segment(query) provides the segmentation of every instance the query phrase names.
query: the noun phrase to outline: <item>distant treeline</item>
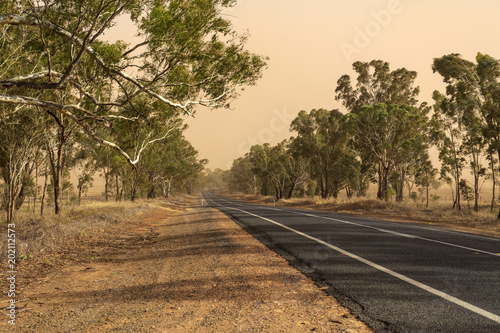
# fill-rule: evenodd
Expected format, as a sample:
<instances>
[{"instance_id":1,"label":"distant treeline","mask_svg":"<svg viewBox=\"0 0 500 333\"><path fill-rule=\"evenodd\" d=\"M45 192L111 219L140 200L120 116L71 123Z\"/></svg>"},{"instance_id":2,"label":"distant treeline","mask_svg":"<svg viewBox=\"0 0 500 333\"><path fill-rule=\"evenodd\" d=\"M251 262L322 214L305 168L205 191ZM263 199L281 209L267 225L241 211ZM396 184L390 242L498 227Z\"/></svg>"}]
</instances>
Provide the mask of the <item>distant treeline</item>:
<instances>
[{"instance_id":1,"label":"distant treeline","mask_svg":"<svg viewBox=\"0 0 500 333\"><path fill-rule=\"evenodd\" d=\"M278 199L318 195L324 198L335 197L342 191L349 197L365 195L370 183L378 184L377 199L388 200L393 197L400 203L406 198L416 199L419 194L429 200L429 189L438 187L444 182L450 186L454 208L461 209L463 199L474 203L474 209L478 211L480 187L486 178L492 180L493 198L491 205L493 210L500 152L500 62L492 57L478 53L475 62L467 61L456 53L434 59L432 70L442 76L447 85L444 93L434 91L432 106L418 101L419 87L415 86L416 72L402 68L391 71L388 63L378 60L354 63L355 81L348 75L344 75L336 82L335 99L341 102L347 111L316 109L309 112L301 111L289 127L297 135L274 146L268 144L254 145L246 155L234 161L230 174L230 190L274 196ZM433 145L439 151L440 169L433 166L429 158L429 150ZM467 169L472 175L472 182L463 177Z\"/></svg>"}]
</instances>

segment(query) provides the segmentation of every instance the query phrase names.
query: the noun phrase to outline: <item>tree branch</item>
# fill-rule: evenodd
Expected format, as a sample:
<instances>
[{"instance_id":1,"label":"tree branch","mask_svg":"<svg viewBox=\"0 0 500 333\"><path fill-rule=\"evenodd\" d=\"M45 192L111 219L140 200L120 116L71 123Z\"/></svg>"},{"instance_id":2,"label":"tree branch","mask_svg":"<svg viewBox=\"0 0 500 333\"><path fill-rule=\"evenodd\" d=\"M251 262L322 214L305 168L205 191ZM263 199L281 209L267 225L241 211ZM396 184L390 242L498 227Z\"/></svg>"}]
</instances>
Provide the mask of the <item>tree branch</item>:
<instances>
[{"instance_id":1,"label":"tree branch","mask_svg":"<svg viewBox=\"0 0 500 333\"><path fill-rule=\"evenodd\" d=\"M187 101L184 103L175 102L151 90L142 84L136 79L122 71L107 65L104 60L100 57L90 45L86 45L86 42L60 27L50 22L45 21L39 22L31 20L29 17L20 15L0 15L0 25L14 25L37 26L41 26L69 39L71 41L81 47L104 69L122 78L131 83L139 89L139 92L143 92L172 107L181 109L186 115L193 116L193 113L188 109L192 106L199 105L210 107L218 107L222 105L221 103L214 103L226 97L230 93L236 90L240 83L238 83L229 89L226 89L221 95L211 99L192 101ZM59 83L50 83L47 87L51 89L59 89L59 85L65 81L62 78ZM26 82L21 85L32 85L36 88L40 83L35 84ZM4 81L4 85L10 84ZM125 101L122 105L126 103Z\"/></svg>"}]
</instances>

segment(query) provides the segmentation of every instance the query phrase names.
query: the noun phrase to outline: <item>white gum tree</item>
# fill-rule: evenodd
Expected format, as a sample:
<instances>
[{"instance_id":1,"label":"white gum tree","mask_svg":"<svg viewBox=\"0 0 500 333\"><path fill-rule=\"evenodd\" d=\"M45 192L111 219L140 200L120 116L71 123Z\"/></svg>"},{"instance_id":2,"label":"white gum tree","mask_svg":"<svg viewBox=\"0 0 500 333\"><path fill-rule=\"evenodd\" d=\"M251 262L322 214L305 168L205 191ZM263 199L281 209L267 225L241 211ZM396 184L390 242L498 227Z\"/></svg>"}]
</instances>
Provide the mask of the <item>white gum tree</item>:
<instances>
[{"instance_id":1,"label":"white gum tree","mask_svg":"<svg viewBox=\"0 0 500 333\"><path fill-rule=\"evenodd\" d=\"M42 116L51 119L56 128L62 117L78 130L103 145L113 148L135 169L146 147L167 137L171 130L172 118L194 115L198 107L215 108L227 108L244 86L252 85L261 77L267 58L245 50L246 37L235 32L223 13L224 9L235 4L234 0L30 0L21 1L5 0L0 3L0 104L29 107ZM135 25L140 42L133 46L121 41L110 43L103 41L103 34L116 24L117 17L127 15ZM120 145L119 140L111 134L116 122L124 122L147 124L148 132L138 138L132 150ZM144 103L155 106L144 111Z\"/></svg>"}]
</instances>

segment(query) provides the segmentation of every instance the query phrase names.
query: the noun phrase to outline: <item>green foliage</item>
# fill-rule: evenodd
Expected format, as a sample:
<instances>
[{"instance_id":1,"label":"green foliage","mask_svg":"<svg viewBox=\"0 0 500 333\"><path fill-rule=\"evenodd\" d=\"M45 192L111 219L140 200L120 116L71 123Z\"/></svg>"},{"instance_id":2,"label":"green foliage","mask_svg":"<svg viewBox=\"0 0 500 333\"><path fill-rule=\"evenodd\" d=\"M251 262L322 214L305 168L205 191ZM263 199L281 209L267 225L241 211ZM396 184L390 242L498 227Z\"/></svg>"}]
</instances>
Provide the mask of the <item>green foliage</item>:
<instances>
[{"instance_id":1,"label":"green foliage","mask_svg":"<svg viewBox=\"0 0 500 333\"><path fill-rule=\"evenodd\" d=\"M346 182L346 172L353 171L357 167L355 159L349 158L349 152L347 146L347 133L343 121L343 115L337 110L330 111L323 109L320 109L309 112L301 111L297 117L291 122L291 130L297 132L297 136L292 142L296 156L302 156L308 165L310 176L315 179L320 189L321 195L324 199L332 194L335 198ZM345 163L349 163L346 170Z\"/></svg>"},{"instance_id":2,"label":"green foliage","mask_svg":"<svg viewBox=\"0 0 500 333\"><path fill-rule=\"evenodd\" d=\"M79 198L91 184L93 173L99 170L106 182L105 196L107 200L113 180L117 198L127 195L132 198L145 192L150 196L156 196L157 187L162 186L164 195L169 193L171 183L191 193L196 185L198 176L207 161L197 159L197 152L181 135L183 127L180 115L191 115L202 106L209 108L229 107L241 87L255 84L266 65L266 58L245 50L246 37L233 31L230 21L221 14L221 9L234 5L235 0L171 0L106 1L90 0L56 0L34 4L30 1L6 1L0 3L0 65L0 104L26 108L42 120L46 138L46 153L50 161L55 211L59 213L59 201L63 192L62 173L65 168L71 167L77 170ZM129 45L122 41L111 43L103 41L103 34L114 25L118 16L128 16L136 26L138 35L142 40L136 45ZM88 150L88 156L73 156L75 148L79 154ZM89 137L101 146L90 144ZM161 150L154 149L154 145L163 145ZM125 163L133 168L126 170Z\"/></svg>"},{"instance_id":3,"label":"green foliage","mask_svg":"<svg viewBox=\"0 0 500 333\"><path fill-rule=\"evenodd\" d=\"M256 176L254 176L252 169L252 165L250 159L248 155L244 156L246 157L241 157L233 161L233 163L230 171L229 186L229 190L232 192L238 191L247 194L253 194L256 189Z\"/></svg>"},{"instance_id":4,"label":"green foliage","mask_svg":"<svg viewBox=\"0 0 500 333\"><path fill-rule=\"evenodd\" d=\"M388 198L384 195L388 188L388 183L391 172L399 167L403 167L407 169L411 156L412 149L419 140L426 121L421 109L405 105L388 105L382 103L372 106L364 106L355 111L346 115L346 121L351 134L353 138L355 147L359 151L365 152L365 155L371 155L378 164L378 180L379 184L378 199Z\"/></svg>"},{"instance_id":5,"label":"green foliage","mask_svg":"<svg viewBox=\"0 0 500 333\"><path fill-rule=\"evenodd\" d=\"M364 105L374 105L380 103L416 106L418 96L420 89L413 86L417 76L416 72L402 68L392 71L390 69L389 63L379 60L374 60L368 63L358 62L353 63L353 69L357 74L356 87L352 86L350 75L343 75L337 82L336 95L335 99L341 101L345 108L350 112L355 112Z\"/></svg>"},{"instance_id":6,"label":"green foliage","mask_svg":"<svg viewBox=\"0 0 500 333\"><path fill-rule=\"evenodd\" d=\"M440 196L435 194L431 194L431 199L434 203L438 202L441 198Z\"/></svg>"},{"instance_id":7,"label":"green foliage","mask_svg":"<svg viewBox=\"0 0 500 333\"><path fill-rule=\"evenodd\" d=\"M319 194L324 198L331 196L336 197L344 188L348 197L365 195L371 180L379 183L378 198L387 200L395 194L398 201L403 201L403 190L406 183L418 181L420 185L422 175L417 165L428 158L429 142L427 132L429 107L424 103L416 107L419 88L413 86L417 73L402 68L391 72L388 63L380 61L373 61L369 63L358 62L352 65L358 75L356 88L352 87L350 76L345 75L338 80L337 97L350 112L346 116L337 110L315 109L310 112L300 111L298 115L292 122L290 127L296 134L287 145L282 143L273 147L268 144L254 146L246 156L235 161L231 170L230 189L248 192L260 192L265 195L274 190L277 199L281 198L287 188L292 195L296 185L301 184L297 193L310 196ZM389 176L393 181L389 185Z\"/></svg>"},{"instance_id":8,"label":"green foliage","mask_svg":"<svg viewBox=\"0 0 500 333\"><path fill-rule=\"evenodd\" d=\"M442 170L443 178L448 179L445 175L454 172L453 177L455 184L455 204L460 210L460 192L465 197L465 189L461 189L461 186L469 186L460 180L461 172L467 157L474 180L473 188L474 198L474 210L479 210L478 204L480 181L487 172L480 162L483 156L494 151L500 156L500 115L498 111L500 104L500 65L499 61L489 56L478 53L476 57L476 63L464 59L458 54L450 54L433 60L433 71L439 73L446 84L446 96L435 91L434 95L436 113L441 115L441 119L436 121L438 126L446 123L448 131L444 134L438 130L436 137L441 143L440 157L445 165ZM494 163L494 159L490 158L490 163Z\"/></svg>"}]
</instances>

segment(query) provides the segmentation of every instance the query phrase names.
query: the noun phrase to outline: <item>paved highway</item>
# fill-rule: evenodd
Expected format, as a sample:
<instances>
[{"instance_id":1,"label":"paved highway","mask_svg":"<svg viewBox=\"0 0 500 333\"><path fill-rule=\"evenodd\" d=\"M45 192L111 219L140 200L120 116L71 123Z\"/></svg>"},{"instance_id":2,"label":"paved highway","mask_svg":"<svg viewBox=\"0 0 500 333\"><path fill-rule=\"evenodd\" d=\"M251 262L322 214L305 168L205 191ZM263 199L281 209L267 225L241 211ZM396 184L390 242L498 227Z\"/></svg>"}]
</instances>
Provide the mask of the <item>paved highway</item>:
<instances>
[{"instance_id":1,"label":"paved highway","mask_svg":"<svg viewBox=\"0 0 500 333\"><path fill-rule=\"evenodd\" d=\"M207 203L229 216L269 247L283 256L322 286L328 287L327 291L356 313L379 332L500 332L500 239L404 223L398 223L347 215L255 205L231 200L221 197L215 192L206 192L204 196Z\"/></svg>"}]
</instances>

